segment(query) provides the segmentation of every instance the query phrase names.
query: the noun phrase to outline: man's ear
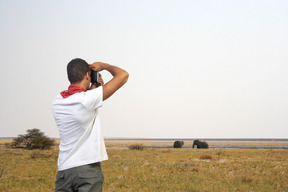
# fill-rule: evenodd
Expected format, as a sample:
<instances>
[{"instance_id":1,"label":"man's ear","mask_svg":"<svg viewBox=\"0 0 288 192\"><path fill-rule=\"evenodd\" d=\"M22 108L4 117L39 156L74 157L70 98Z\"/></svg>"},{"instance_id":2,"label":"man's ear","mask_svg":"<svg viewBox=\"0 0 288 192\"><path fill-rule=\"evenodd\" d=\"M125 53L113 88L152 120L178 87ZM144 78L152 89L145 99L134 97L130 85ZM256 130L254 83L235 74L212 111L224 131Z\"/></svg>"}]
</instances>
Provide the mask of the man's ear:
<instances>
[{"instance_id":1,"label":"man's ear","mask_svg":"<svg viewBox=\"0 0 288 192\"><path fill-rule=\"evenodd\" d=\"M90 76L89 72L87 72L85 78L86 76L87 81L88 80Z\"/></svg>"}]
</instances>

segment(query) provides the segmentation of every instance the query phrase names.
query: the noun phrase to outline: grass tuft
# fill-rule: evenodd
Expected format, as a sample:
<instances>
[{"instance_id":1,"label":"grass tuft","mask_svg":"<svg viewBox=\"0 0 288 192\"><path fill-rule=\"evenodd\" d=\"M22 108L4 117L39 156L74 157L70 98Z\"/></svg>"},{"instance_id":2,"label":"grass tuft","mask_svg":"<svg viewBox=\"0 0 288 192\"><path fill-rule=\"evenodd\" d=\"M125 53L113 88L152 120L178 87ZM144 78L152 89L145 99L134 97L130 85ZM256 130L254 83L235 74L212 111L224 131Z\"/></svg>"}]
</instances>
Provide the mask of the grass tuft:
<instances>
[{"instance_id":1,"label":"grass tuft","mask_svg":"<svg viewBox=\"0 0 288 192\"><path fill-rule=\"evenodd\" d=\"M254 180L253 179L246 176L243 176L242 178L242 182L249 183L250 183Z\"/></svg>"},{"instance_id":2,"label":"grass tuft","mask_svg":"<svg viewBox=\"0 0 288 192\"><path fill-rule=\"evenodd\" d=\"M50 158L53 154L54 153L47 155L39 151L33 151L30 156L31 159L48 158Z\"/></svg>"},{"instance_id":3,"label":"grass tuft","mask_svg":"<svg viewBox=\"0 0 288 192\"><path fill-rule=\"evenodd\" d=\"M214 158L210 155L201 155L200 158L202 160L212 160Z\"/></svg>"}]
</instances>

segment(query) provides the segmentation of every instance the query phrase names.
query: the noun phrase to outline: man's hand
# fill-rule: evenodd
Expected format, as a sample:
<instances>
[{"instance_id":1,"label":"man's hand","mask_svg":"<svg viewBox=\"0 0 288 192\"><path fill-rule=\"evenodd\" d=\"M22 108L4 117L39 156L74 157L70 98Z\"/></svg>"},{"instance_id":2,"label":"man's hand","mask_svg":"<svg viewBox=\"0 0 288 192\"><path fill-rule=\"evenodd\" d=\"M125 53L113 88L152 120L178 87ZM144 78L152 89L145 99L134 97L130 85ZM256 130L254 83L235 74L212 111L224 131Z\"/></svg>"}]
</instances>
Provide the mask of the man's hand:
<instances>
[{"instance_id":1,"label":"man's hand","mask_svg":"<svg viewBox=\"0 0 288 192\"><path fill-rule=\"evenodd\" d=\"M99 78L99 83L93 84L91 84L91 85L89 89L89 90L97 88L104 85L104 82L101 75Z\"/></svg>"},{"instance_id":2,"label":"man's hand","mask_svg":"<svg viewBox=\"0 0 288 192\"><path fill-rule=\"evenodd\" d=\"M107 63L99 62L94 62L93 64L89 64L90 69L94 71L102 71L104 69L104 65Z\"/></svg>"},{"instance_id":3,"label":"man's hand","mask_svg":"<svg viewBox=\"0 0 288 192\"><path fill-rule=\"evenodd\" d=\"M99 83L96 84L99 86L103 86L104 84L104 82L101 75L99 78Z\"/></svg>"}]
</instances>

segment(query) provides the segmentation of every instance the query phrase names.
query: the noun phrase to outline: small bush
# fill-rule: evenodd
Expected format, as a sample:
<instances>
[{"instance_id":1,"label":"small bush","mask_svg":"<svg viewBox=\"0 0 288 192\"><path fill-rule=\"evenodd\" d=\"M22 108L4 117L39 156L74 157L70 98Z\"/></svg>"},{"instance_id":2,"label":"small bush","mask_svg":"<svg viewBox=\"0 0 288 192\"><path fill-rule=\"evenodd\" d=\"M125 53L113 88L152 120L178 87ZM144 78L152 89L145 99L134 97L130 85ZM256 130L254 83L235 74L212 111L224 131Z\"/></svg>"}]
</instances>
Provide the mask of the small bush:
<instances>
[{"instance_id":1,"label":"small bush","mask_svg":"<svg viewBox=\"0 0 288 192\"><path fill-rule=\"evenodd\" d=\"M137 144L133 145L130 145L129 148L131 150L143 150L144 148L144 146L142 145Z\"/></svg>"},{"instance_id":2,"label":"small bush","mask_svg":"<svg viewBox=\"0 0 288 192\"><path fill-rule=\"evenodd\" d=\"M208 155L202 155L201 154L200 159L207 160L212 160L213 159L212 156Z\"/></svg>"}]
</instances>

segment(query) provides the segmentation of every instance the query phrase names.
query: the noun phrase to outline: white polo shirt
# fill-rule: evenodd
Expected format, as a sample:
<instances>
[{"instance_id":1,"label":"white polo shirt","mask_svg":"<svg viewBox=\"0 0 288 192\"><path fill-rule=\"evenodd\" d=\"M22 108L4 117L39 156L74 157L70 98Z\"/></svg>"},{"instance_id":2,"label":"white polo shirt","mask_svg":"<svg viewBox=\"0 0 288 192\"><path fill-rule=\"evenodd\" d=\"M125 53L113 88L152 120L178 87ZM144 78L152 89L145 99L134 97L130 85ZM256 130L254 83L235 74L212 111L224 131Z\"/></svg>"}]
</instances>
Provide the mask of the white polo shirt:
<instances>
[{"instance_id":1,"label":"white polo shirt","mask_svg":"<svg viewBox=\"0 0 288 192\"><path fill-rule=\"evenodd\" d=\"M108 159L103 136L101 130L99 115L99 108L102 107L103 101L103 90L101 85L100 87L95 89L86 91L87 92L76 93L64 99L59 93L53 100L52 109L53 114L60 133L61 141L59 148L58 167L58 171L93 163L103 161Z\"/></svg>"}]
</instances>

